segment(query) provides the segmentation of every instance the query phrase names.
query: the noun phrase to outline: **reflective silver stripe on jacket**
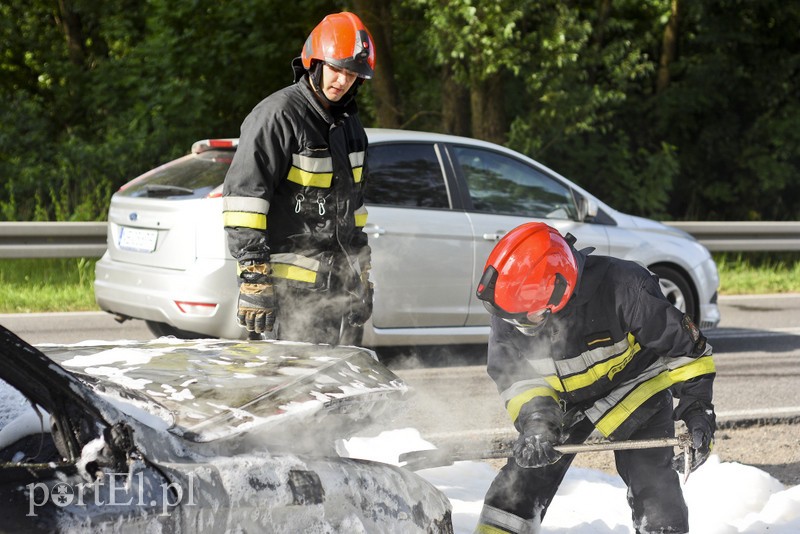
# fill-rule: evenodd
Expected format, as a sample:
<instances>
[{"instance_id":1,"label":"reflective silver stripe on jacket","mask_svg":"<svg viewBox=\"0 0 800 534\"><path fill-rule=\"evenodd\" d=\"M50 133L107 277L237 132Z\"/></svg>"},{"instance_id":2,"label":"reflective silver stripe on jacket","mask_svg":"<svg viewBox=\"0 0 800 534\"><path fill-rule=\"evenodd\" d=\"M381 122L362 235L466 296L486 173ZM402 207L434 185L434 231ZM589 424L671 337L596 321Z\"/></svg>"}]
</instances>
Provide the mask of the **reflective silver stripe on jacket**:
<instances>
[{"instance_id":1,"label":"reflective silver stripe on jacket","mask_svg":"<svg viewBox=\"0 0 800 534\"><path fill-rule=\"evenodd\" d=\"M541 509L533 509L533 518L527 520L500 509L484 504L474 533L479 534L536 534L540 532L541 523L540 519L541 513Z\"/></svg>"},{"instance_id":2,"label":"reflective silver stripe on jacket","mask_svg":"<svg viewBox=\"0 0 800 534\"><path fill-rule=\"evenodd\" d=\"M273 277L300 281L310 283L315 283L320 266L320 262L316 260L294 253L278 253L270 255L270 260Z\"/></svg>"},{"instance_id":3,"label":"reflective silver stripe on jacket","mask_svg":"<svg viewBox=\"0 0 800 534\"><path fill-rule=\"evenodd\" d=\"M529 359L528 362L537 374L552 387L560 392L570 392L591 386L604 377L610 380L627 366L636 354L640 351L640 347L631 333L624 338L610 346L600 347L586 351L575 357L563 360L554 360L550 358Z\"/></svg>"},{"instance_id":4,"label":"reflective silver stripe on jacket","mask_svg":"<svg viewBox=\"0 0 800 534\"><path fill-rule=\"evenodd\" d=\"M314 158L297 154L292 154L292 165L287 176L288 180L304 186L310 186L324 188L330 188L333 175L333 162L331 157Z\"/></svg>"},{"instance_id":5,"label":"reflective silver stripe on jacket","mask_svg":"<svg viewBox=\"0 0 800 534\"><path fill-rule=\"evenodd\" d=\"M266 217L269 207L269 202L264 199L255 197L227 196L223 198L223 223L225 227L242 227L266 230Z\"/></svg>"},{"instance_id":6,"label":"reflective silver stripe on jacket","mask_svg":"<svg viewBox=\"0 0 800 534\"><path fill-rule=\"evenodd\" d=\"M363 168L365 157L365 151L360 151L358 152L353 152L349 154L349 158L351 167L353 171L354 182L358 183L362 180L362 176Z\"/></svg>"},{"instance_id":7,"label":"reflective silver stripe on jacket","mask_svg":"<svg viewBox=\"0 0 800 534\"><path fill-rule=\"evenodd\" d=\"M545 387L550 388L550 384L543 378L534 378L532 379L528 379L515 382L508 388L500 393L500 397L506 404L516 397L523 394L528 391L537 388Z\"/></svg>"},{"instance_id":8,"label":"reflective silver stripe on jacket","mask_svg":"<svg viewBox=\"0 0 800 534\"><path fill-rule=\"evenodd\" d=\"M679 358L662 358L650 366L637 376L619 385L605 397L596 401L592 407L585 411L585 415L590 419L599 432L605 436L610 436L627 418L633 412L654 395L666 389L679 382L683 382L692 378L715 372L715 366L711 355L698 358L683 357Z\"/></svg>"}]
</instances>

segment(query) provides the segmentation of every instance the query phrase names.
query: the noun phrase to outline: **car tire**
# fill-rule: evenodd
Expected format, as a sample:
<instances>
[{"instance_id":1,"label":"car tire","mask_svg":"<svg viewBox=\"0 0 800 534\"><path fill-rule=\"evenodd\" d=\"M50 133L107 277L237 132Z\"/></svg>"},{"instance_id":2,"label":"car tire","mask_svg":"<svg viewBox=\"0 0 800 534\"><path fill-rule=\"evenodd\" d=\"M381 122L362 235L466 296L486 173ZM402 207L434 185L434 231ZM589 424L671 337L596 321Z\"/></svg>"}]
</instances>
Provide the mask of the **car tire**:
<instances>
[{"instance_id":1,"label":"car tire","mask_svg":"<svg viewBox=\"0 0 800 534\"><path fill-rule=\"evenodd\" d=\"M696 320L698 312L693 291L689 283L684 276L676 270L670 267L661 265L652 266L650 270L658 276L661 289L668 300L680 310L688 315L694 320Z\"/></svg>"},{"instance_id":2,"label":"car tire","mask_svg":"<svg viewBox=\"0 0 800 534\"><path fill-rule=\"evenodd\" d=\"M157 337L165 337L172 336L179 339L189 339L212 338L213 336L182 330L172 326L166 323L147 320L145 322L149 330Z\"/></svg>"}]
</instances>

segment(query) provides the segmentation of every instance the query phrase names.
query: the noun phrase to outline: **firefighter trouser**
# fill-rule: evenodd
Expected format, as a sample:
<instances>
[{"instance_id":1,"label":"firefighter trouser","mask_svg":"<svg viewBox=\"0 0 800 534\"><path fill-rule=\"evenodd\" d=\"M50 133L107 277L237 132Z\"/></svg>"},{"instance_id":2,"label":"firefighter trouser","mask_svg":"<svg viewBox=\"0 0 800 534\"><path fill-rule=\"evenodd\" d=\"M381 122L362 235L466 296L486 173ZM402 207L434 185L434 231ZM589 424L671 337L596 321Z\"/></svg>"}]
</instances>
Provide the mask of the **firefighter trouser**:
<instances>
[{"instance_id":1,"label":"firefighter trouser","mask_svg":"<svg viewBox=\"0 0 800 534\"><path fill-rule=\"evenodd\" d=\"M673 448L660 448L620 451L614 453L618 473L628 487L628 501L631 506L634 526L638 534L663 533L688 533L688 513L677 474L672 468ZM494 479L487 493L476 533L487 534L517 533L522 534L537 534L547 510L575 455L563 455L558 462L541 468L520 468L512 457ZM661 409L648 421L633 432L629 439L648 439L674 436L674 423L672 419L672 401L665 398ZM594 428L587 418L572 427L565 443L583 443ZM664 397L671 397L668 392L663 392Z\"/></svg>"},{"instance_id":2,"label":"firefighter trouser","mask_svg":"<svg viewBox=\"0 0 800 534\"><path fill-rule=\"evenodd\" d=\"M289 287L276 280L275 286L278 304L275 339L339 345L360 345L363 334L363 327L354 327L349 324L347 317L350 311L350 298L348 294L335 288L325 291L312 291Z\"/></svg>"}]
</instances>

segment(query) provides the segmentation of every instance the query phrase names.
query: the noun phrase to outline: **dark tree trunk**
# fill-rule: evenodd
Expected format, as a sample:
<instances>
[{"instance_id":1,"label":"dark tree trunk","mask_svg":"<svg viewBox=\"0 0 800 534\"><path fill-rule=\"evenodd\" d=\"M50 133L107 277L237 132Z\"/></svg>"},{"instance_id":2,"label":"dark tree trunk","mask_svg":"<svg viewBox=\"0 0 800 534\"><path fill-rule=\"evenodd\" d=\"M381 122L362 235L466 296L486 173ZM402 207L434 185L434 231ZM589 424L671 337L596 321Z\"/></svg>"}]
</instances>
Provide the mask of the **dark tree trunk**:
<instances>
[{"instance_id":1,"label":"dark tree trunk","mask_svg":"<svg viewBox=\"0 0 800 534\"><path fill-rule=\"evenodd\" d=\"M677 57L677 50L679 27L678 29L680 6L679 7L680 0L672 0L671 5L671 14L664 30L662 41L662 47L658 70L656 85L656 93L660 93L668 87L670 82L670 67Z\"/></svg>"},{"instance_id":2,"label":"dark tree trunk","mask_svg":"<svg viewBox=\"0 0 800 534\"><path fill-rule=\"evenodd\" d=\"M376 55L376 66L374 78L368 82L372 86L375 96L377 127L398 128L403 124L399 93L395 80L395 76L392 45L392 27L391 0L354 0L353 4L356 12L367 27L375 41Z\"/></svg>"},{"instance_id":3,"label":"dark tree trunk","mask_svg":"<svg viewBox=\"0 0 800 534\"><path fill-rule=\"evenodd\" d=\"M505 101L504 86L502 75L498 73L489 78L472 84L470 96L472 121L472 133L474 137L499 144L504 144L506 136L507 128L504 106Z\"/></svg>"},{"instance_id":4,"label":"dark tree trunk","mask_svg":"<svg viewBox=\"0 0 800 534\"><path fill-rule=\"evenodd\" d=\"M69 0L58 0L58 10L54 17L57 23L61 28L65 37L70 62L79 66L83 66L85 55L84 38L82 26L80 18L73 10Z\"/></svg>"},{"instance_id":5,"label":"dark tree trunk","mask_svg":"<svg viewBox=\"0 0 800 534\"><path fill-rule=\"evenodd\" d=\"M452 135L469 136L471 133L470 122L470 99L469 92L465 86L459 83L454 79L451 66L448 63L442 66L442 94L441 98L442 104L442 126L444 132Z\"/></svg>"}]
</instances>

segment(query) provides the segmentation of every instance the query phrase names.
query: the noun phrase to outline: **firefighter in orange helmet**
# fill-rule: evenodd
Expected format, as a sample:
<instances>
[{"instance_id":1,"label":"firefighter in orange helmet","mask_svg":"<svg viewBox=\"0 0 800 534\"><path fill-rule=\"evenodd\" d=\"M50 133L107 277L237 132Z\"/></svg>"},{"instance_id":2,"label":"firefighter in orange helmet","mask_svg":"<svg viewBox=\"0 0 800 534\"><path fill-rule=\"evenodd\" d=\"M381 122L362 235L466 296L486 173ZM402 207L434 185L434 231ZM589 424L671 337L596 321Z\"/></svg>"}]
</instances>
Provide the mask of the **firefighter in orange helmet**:
<instances>
[{"instance_id":1,"label":"firefighter in orange helmet","mask_svg":"<svg viewBox=\"0 0 800 534\"><path fill-rule=\"evenodd\" d=\"M267 97L255 107L242 124L238 147L225 181L223 195L223 219L230 253L238 262L239 295L236 312L239 323L254 337L269 331L274 338L332 344L360 344L364 324L372 313L372 286L369 280L370 250L363 228L368 217L363 198L367 174L366 165L367 137L359 118L355 97L362 82L374 76L375 56L373 38L356 14L345 12L328 15L312 30L294 63L295 83Z\"/></svg>"},{"instance_id":2,"label":"firefighter in orange helmet","mask_svg":"<svg viewBox=\"0 0 800 534\"><path fill-rule=\"evenodd\" d=\"M675 419L684 421L693 438L692 470L710 455L716 424L711 392L715 371L710 346L689 317L671 304L663 295L656 276L636 263L574 249L574 238L542 223L527 223L504 235L490 255L476 293L492 315L487 368L520 435L514 446L514 455L501 470L487 492L476 533L539 533L541 522L574 456L561 454L555 449L561 443L581 443L594 431L612 440L661 438L675 436ZM615 451L616 467L627 488L636 533L688 533L688 513L675 469L683 466L682 458L674 457L672 448ZM680 400L673 409L673 397Z\"/></svg>"}]
</instances>

